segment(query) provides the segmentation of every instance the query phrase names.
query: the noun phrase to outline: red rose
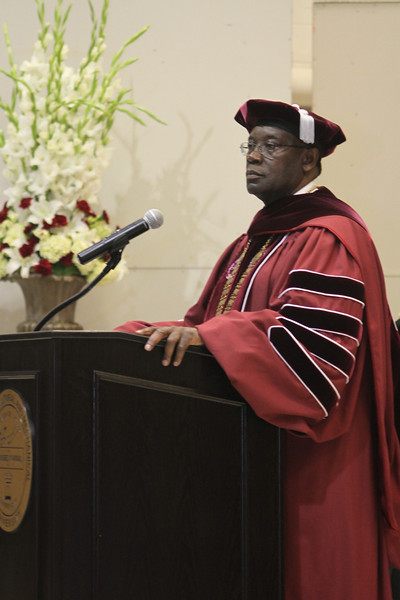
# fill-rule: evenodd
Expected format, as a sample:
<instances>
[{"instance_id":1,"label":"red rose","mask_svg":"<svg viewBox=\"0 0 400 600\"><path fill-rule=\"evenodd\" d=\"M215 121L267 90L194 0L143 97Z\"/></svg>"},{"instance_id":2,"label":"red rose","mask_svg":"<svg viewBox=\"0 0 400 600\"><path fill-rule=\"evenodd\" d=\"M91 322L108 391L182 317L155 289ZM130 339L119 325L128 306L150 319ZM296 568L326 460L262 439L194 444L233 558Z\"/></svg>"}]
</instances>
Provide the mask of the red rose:
<instances>
[{"instance_id":1,"label":"red rose","mask_svg":"<svg viewBox=\"0 0 400 600\"><path fill-rule=\"evenodd\" d=\"M9 247L9 244L5 243L1 243L0 246L0 252L4 249Z\"/></svg>"},{"instance_id":2,"label":"red rose","mask_svg":"<svg viewBox=\"0 0 400 600\"><path fill-rule=\"evenodd\" d=\"M52 272L52 267L51 263L47 260L45 259L41 259L38 264L34 266L34 271L39 274L46 276L51 274Z\"/></svg>"},{"instance_id":3,"label":"red rose","mask_svg":"<svg viewBox=\"0 0 400 600\"><path fill-rule=\"evenodd\" d=\"M73 254L71 251L70 253L64 256L60 259L61 263L65 266L70 266L74 263L72 263Z\"/></svg>"},{"instance_id":4,"label":"red rose","mask_svg":"<svg viewBox=\"0 0 400 600\"><path fill-rule=\"evenodd\" d=\"M30 204L31 206L32 199L31 197L27 197L22 199L19 205L20 208L25 209L29 208Z\"/></svg>"},{"instance_id":5,"label":"red rose","mask_svg":"<svg viewBox=\"0 0 400 600\"><path fill-rule=\"evenodd\" d=\"M42 229L47 230L58 227L63 227L67 225L68 223L67 217L63 215L57 214L53 217L53 219L51 223L47 223L47 222L43 220L42 223Z\"/></svg>"},{"instance_id":6,"label":"red rose","mask_svg":"<svg viewBox=\"0 0 400 600\"><path fill-rule=\"evenodd\" d=\"M106 210L103 210L102 215L103 218L108 225L110 222L109 216Z\"/></svg>"},{"instance_id":7,"label":"red rose","mask_svg":"<svg viewBox=\"0 0 400 600\"><path fill-rule=\"evenodd\" d=\"M7 203L5 203L2 210L0 212L0 223L1 223L7 218L8 212Z\"/></svg>"},{"instance_id":8,"label":"red rose","mask_svg":"<svg viewBox=\"0 0 400 600\"><path fill-rule=\"evenodd\" d=\"M95 217L96 215L91 209L89 203L85 200L78 200L76 204L77 208L81 211L87 216L90 216Z\"/></svg>"},{"instance_id":9,"label":"red rose","mask_svg":"<svg viewBox=\"0 0 400 600\"><path fill-rule=\"evenodd\" d=\"M51 222L51 227L63 227L67 225L68 223L67 217L64 215L56 214L53 219L52 224Z\"/></svg>"},{"instance_id":10,"label":"red rose","mask_svg":"<svg viewBox=\"0 0 400 600\"><path fill-rule=\"evenodd\" d=\"M25 258L33 254L34 248L37 243L37 239L33 237L32 237L28 239L28 241L19 248L19 252L22 257Z\"/></svg>"},{"instance_id":11,"label":"red rose","mask_svg":"<svg viewBox=\"0 0 400 600\"><path fill-rule=\"evenodd\" d=\"M26 243L20 247L19 250L20 255L24 258L28 257L28 256L32 255L33 251L33 249L31 245L27 243Z\"/></svg>"},{"instance_id":12,"label":"red rose","mask_svg":"<svg viewBox=\"0 0 400 600\"><path fill-rule=\"evenodd\" d=\"M24 234L28 236L31 232L36 226L33 224L28 224L24 229Z\"/></svg>"}]
</instances>

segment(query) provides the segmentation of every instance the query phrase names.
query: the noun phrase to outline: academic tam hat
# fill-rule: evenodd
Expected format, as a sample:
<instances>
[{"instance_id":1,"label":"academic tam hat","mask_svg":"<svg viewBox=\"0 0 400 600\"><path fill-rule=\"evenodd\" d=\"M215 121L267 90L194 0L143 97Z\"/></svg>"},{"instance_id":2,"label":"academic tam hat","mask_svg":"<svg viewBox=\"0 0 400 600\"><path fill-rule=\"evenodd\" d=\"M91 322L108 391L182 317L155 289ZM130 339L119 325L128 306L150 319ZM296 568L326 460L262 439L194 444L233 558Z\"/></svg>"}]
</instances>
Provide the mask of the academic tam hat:
<instances>
[{"instance_id":1,"label":"academic tam hat","mask_svg":"<svg viewBox=\"0 0 400 600\"><path fill-rule=\"evenodd\" d=\"M303 109L296 105L292 105L281 102L256 99L251 99L242 105L235 116L235 120L250 132L258 124L270 125L287 130L305 143L316 145L320 150L322 158L332 153L336 146L344 142L346 138L341 128L336 124L310 111Z\"/></svg>"}]
</instances>

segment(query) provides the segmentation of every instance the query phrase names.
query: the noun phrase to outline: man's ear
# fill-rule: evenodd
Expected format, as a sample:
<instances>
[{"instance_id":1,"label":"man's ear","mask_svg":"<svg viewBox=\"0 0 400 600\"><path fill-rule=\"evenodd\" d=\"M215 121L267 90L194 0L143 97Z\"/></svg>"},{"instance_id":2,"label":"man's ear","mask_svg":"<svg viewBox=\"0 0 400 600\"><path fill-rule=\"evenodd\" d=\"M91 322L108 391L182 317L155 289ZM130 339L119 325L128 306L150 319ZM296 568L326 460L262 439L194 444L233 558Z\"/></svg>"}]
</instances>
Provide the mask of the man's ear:
<instances>
[{"instance_id":1,"label":"man's ear","mask_svg":"<svg viewBox=\"0 0 400 600\"><path fill-rule=\"evenodd\" d=\"M302 160L303 169L306 173L307 172L311 171L317 164L319 160L319 152L317 148L310 148L305 150Z\"/></svg>"}]
</instances>

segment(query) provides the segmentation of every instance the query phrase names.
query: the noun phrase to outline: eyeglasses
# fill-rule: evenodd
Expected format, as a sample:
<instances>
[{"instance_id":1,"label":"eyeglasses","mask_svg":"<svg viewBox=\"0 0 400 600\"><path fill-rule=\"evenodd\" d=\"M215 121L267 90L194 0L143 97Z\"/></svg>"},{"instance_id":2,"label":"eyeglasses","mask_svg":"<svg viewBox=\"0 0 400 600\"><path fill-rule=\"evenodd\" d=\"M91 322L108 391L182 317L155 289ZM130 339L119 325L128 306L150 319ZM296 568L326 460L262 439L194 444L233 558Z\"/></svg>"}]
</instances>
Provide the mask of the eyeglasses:
<instances>
[{"instance_id":1,"label":"eyeglasses","mask_svg":"<svg viewBox=\"0 0 400 600\"><path fill-rule=\"evenodd\" d=\"M240 148L243 155L247 156L251 154L256 150L261 154L264 158L271 159L275 156L276 152L279 148L286 147L305 149L306 146L283 144L271 143L257 144L250 142L245 142L240 145Z\"/></svg>"}]
</instances>

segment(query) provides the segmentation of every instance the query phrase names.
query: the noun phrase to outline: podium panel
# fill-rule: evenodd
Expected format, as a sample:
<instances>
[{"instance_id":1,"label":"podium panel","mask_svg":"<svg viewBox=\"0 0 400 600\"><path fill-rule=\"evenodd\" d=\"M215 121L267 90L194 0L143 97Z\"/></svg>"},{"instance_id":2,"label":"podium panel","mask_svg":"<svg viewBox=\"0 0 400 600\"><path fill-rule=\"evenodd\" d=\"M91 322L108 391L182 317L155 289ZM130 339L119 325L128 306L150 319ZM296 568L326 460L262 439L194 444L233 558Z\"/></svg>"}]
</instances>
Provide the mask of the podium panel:
<instances>
[{"instance_id":1,"label":"podium panel","mask_svg":"<svg viewBox=\"0 0 400 600\"><path fill-rule=\"evenodd\" d=\"M161 347L146 354L142 337L116 332L41 332L0 337L0 394L12 389L23 401L31 422L33 469L29 503L21 523L11 532L0 526L0 576L2 600L165 600L283 600L282 497L281 432L257 417L233 388L212 356L201 348L191 348L180 367L161 367ZM18 465L8 457L24 453L13 449L10 436L3 435L0 411L0 482L15 479ZM13 504L13 491L0 498L0 512Z\"/></svg>"}]
</instances>

